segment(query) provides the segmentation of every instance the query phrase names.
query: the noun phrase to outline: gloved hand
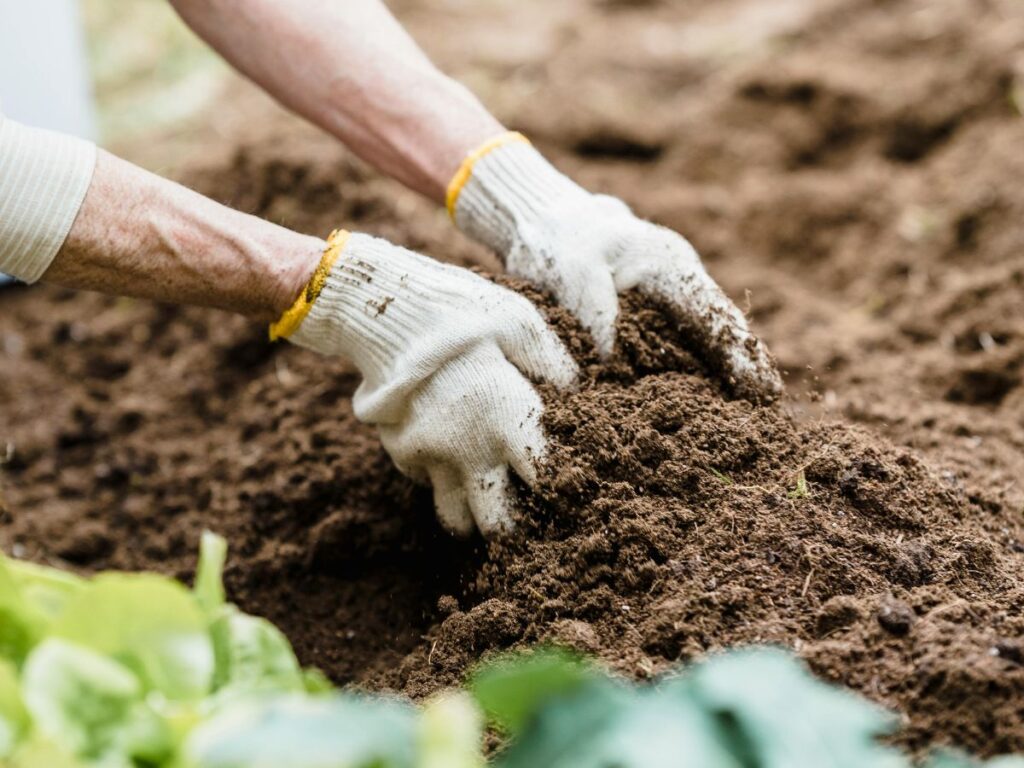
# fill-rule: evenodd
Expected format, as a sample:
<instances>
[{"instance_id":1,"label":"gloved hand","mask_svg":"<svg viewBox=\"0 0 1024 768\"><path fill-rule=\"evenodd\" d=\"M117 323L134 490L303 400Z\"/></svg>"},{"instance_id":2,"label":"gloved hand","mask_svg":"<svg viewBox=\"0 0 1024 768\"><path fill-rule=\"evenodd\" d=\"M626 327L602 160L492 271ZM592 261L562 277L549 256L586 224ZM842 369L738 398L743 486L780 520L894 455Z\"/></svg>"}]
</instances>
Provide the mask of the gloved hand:
<instances>
[{"instance_id":1,"label":"gloved hand","mask_svg":"<svg viewBox=\"0 0 1024 768\"><path fill-rule=\"evenodd\" d=\"M590 194L559 172L519 134L508 133L488 142L469 156L448 187L448 210L461 230L503 256L508 271L546 289L590 331L603 357L613 352L619 293L635 288L665 303L699 343L707 360L722 373L737 394L755 400L772 400L783 390L775 362L761 342L751 334L743 313L729 300L705 270L695 250L680 234L637 218L623 202L610 196Z\"/></svg>"},{"instance_id":2,"label":"gloved hand","mask_svg":"<svg viewBox=\"0 0 1024 768\"><path fill-rule=\"evenodd\" d=\"M468 271L440 263L377 238L343 232L334 234L319 268L296 305L271 328L271 338L281 337L323 354L342 355L352 360L364 377L353 399L356 417L379 427L382 443L400 471L417 480L432 483L439 519L451 531L465 535L477 527L486 536L510 529L514 523L509 491L509 467L531 486L536 480L535 461L544 454L545 442L540 423L543 403L526 376L564 388L572 386L578 374L575 362L529 300Z\"/></svg>"}]
</instances>

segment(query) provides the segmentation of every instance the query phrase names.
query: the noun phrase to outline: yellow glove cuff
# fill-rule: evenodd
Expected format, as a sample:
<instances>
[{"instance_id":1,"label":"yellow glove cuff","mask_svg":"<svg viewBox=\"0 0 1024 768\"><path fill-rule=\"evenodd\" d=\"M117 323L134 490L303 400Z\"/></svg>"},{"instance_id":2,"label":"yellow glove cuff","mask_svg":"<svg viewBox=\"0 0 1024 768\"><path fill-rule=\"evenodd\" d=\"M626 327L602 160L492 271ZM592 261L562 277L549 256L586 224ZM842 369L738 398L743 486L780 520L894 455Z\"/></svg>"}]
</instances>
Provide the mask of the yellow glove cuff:
<instances>
[{"instance_id":1,"label":"yellow glove cuff","mask_svg":"<svg viewBox=\"0 0 1024 768\"><path fill-rule=\"evenodd\" d=\"M450 217L454 220L457 201L462 190L470 178L475 164L482 158L494 150L511 143L523 143L530 144L529 140L521 133L510 131L490 139L469 153L448 185L446 196L446 206Z\"/></svg>"},{"instance_id":2,"label":"yellow glove cuff","mask_svg":"<svg viewBox=\"0 0 1024 768\"><path fill-rule=\"evenodd\" d=\"M345 230L335 230L328 238L326 248L316 270L297 300L278 320L269 327L269 339L275 341L280 338L287 338L297 330L305 319L322 290L328 276L349 239L350 232Z\"/></svg>"}]
</instances>

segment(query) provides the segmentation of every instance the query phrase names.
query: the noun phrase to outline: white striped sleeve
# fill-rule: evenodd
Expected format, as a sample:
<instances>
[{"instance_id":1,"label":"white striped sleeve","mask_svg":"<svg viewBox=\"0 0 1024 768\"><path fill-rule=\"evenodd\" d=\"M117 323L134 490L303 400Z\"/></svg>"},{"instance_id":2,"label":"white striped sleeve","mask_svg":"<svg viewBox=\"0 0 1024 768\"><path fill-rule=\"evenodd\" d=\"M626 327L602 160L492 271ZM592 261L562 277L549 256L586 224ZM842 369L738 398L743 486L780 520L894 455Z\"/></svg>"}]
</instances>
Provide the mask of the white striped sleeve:
<instances>
[{"instance_id":1,"label":"white striped sleeve","mask_svg":"<svg viewBox=\"0 0 1024 768\"><path fill-rule=\"evenodd\" d=\"M92 143L66 135L22 125L0 115L0 271L30 283L38 281L63 245L87 192L95 166L96 150Z\"/></svg>"}]
</instances>

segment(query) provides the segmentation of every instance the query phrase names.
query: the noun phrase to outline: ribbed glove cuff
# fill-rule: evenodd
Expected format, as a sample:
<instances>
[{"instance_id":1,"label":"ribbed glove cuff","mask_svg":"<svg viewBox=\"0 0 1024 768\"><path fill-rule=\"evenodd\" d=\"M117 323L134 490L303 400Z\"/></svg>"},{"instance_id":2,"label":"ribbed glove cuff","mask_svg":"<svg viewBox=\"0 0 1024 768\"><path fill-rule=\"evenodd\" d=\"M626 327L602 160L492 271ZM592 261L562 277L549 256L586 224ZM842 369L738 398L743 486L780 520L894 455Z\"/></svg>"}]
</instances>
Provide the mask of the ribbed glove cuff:
<instances>
[{"instance_id":1,"label":"ribbed glove cuff","mask_svg":"<svg viewBox=\"0 0 1024 768\"><path fill-rule=\"evenodd\" d=\"M507 258L517 239L517 233L554 207L560 207L588 193L556 169L531 145L517 134L509 134L507 141L494 140L470 155L453 181L453 186L461 181L461 187L449 193L450 210L458 229Z\"/></svg>"},{"instance_id":2,"label":"ribbed glove cuff","mask_svg":"<svg viewBox=\"0 0 1024 768\"><path fill-rule=\"evenodd\" d=\"M14 276L28 283L36 282L48 268L62 246L74 222L90 184L95 166L96 152L94 144L69 136L24 126L0 116L0 271Z\"/></svg>"}]
</instances>

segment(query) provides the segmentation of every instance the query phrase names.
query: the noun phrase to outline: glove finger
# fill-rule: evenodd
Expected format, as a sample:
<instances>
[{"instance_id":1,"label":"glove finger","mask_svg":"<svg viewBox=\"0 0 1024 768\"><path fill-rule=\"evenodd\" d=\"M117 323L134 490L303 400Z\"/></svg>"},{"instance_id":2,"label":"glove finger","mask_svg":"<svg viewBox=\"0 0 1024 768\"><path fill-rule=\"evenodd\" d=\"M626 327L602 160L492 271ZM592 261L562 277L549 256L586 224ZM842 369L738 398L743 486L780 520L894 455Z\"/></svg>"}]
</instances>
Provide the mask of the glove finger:
<instances>
[{"instance_id":1,"label":"glove finger","mask_svg":"<svg viewBox=\"0 0 1024 768\"><path fill-rule=\"evenodd\" d=\"M517 425L517 430L514 434L509 436L506 452L506 458L513 471L532 488L536 487L537 481L537 462L543 460L546 454L546 441L540 420L542 406L538 400L538 405L536 409L532 410L523 423Z\"/></svg>"},{"instance_id":2,"label":"glove finger","mask_svg":"<svg viewBox=\"0 0 1024 768\"><path fill-rule=\"evenodd\" d=\"M772 401L782 392L782 382L774 360L763 343L750 332L745 316L707 273L695 251L683 238L665 229L655 240L644 248L645 253L665 253L666 239L670 243L672 255L664 268L647 274L639 282L640 289L674 307L680 320L690 331L710 363L721 370L736 394L754 401ZM641 253L634 253L635 258L643 257Z\"/></svg>"},{"instance_id":3,"label":"glove finger","mask_svg":"<svg viewBox=\"0 0 1024 768\"><path fill-rule=\"evenodd\" d=\"M471 511L477 526L485 537L490 538L511 531L514 527L514 510L512 502L507 467L500 466L471 476L465 486Z\"/></svg>"},{"instance_id":4,"label":"glove finger","mask_svg":"<svg viewBox=\"0 0 1024 768\"><path fill-rule=\"evenodd\" d=\"M616 333L615 326L619 309L618 294L612 272L596 265L580 266L580 271L570 283L576 287L559 298L563 306L570 311L591 334L600 357L605 360L613 353Z\"/></svg>"},{"instance_id":5,"label":"glove finger","mask_svg":"<svg viewBox=\"0 0 1024 768\"><path fill-rule=\"evenodd\" d=\"M426 485L429 481L429 475L422 460L415 460L415 454L407 449L403 444L404 431L391 425L380 425L379 430L381 444L397 469L404 475L419 484Z\"/></svg>"},{"instance_id":6,"label":"glove finger","mask_svg":"<svg viewBox=\"0 0 1024 768\"><path fill-rule=\"evenodd\" d=\"M438 464L428 467L428 472L433 489L436 512L439 520L444 527L458 536L467 537L474 531L475 524L465 489L457 472L449 466Z\"/></svg>"},{"instance_id":7,"label":"glove finger","mask_svg":"<svg viewBox=\"0 0 1024 768\"><path fill-rule=\"evenodd\" d=\"M534 305L523 297L507 306L507 330L501 334L500 345L505 357L525 375L535 380L550 383L561 389L571 388L576 382L579 374L578 366L564 345Z\"/></svg>"},{"instance_id":8,"label":"glove finger","mask_svg":"<svg viewBox=\"0 0 1024 768\"><path fill-rule=\"evenodd\" d=\"M774 360L763 343L750 332L745 316L728 298L705 272L702 280L692 286L682 281L682 295L675 303L689 309L688 320L698 329L698 337L711 361L716 363L726 376L735 392L742 397L755 401L772 401L782 393L782 382Z\"/></svg>"}]
</instances>

